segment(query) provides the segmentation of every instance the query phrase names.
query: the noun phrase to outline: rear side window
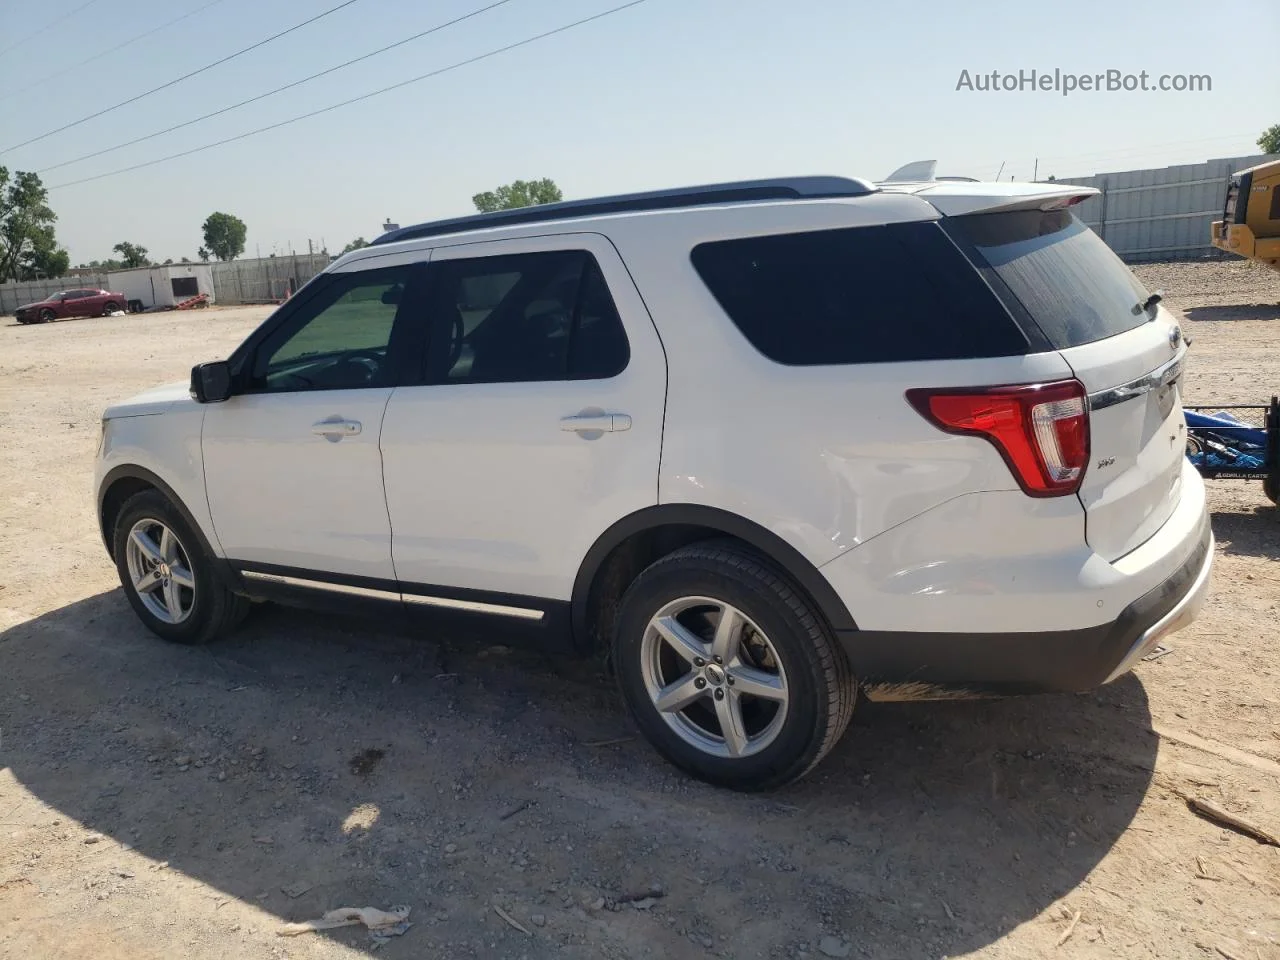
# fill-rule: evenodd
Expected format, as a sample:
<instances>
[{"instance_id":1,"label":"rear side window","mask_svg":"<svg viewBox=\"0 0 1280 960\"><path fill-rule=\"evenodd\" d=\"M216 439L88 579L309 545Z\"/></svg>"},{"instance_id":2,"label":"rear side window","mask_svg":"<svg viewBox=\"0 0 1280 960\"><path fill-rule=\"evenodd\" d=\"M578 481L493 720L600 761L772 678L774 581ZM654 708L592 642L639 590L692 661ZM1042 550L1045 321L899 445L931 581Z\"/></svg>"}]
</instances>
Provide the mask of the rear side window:
<instances>
[{"instance_id":1,"label":"rear side window","mask_svg":"<svg viewBox=\"0 0 1280 960\"><path fill-rule=\"evenodd\" d=\"M1068 210L1044 211L1032 210L949 218L946 225L982 266L989 267L1035 323L1055 349L1065 349L1111 337L1141 325L1151 317L1142 307L1149 293L1104 242Z\"/></svg>"},{"instance_id":2,"label":"rear side window","mask_svg":"<svg viewBox=\"0 0 1280 960\"><path fill-rule=\"evenodd\" d=\"M853 364L1005 356L1026 353L1028 341L979 275L934 222L924 222L716 241L700 245L692 251L693 266L739 330L767 358L788 365Z\"/></svg>"},{"instance_id":3,"label":"rear side window","mask_svg":"<svg viewBox=\"0 0 1280 960\"><path fill-rule=\"evenodd\" d=\"M432 264L431 302L432 332L428 358L428 383L487 383L610 378L623 371L630 356L624 328L597 262L588 252L569 250L441 261Z\"/></svg>"}]
</instances>

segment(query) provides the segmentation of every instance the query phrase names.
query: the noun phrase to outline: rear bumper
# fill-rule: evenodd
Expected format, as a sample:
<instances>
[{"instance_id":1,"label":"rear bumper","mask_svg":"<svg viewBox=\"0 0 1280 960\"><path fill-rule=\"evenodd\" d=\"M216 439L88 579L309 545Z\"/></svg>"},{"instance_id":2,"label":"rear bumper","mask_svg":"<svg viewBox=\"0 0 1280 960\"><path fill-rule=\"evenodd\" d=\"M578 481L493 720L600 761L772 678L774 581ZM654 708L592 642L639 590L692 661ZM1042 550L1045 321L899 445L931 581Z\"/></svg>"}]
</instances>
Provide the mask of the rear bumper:
<instances>
[{"instance_id":1,"label":"rear bumper","mask_svg":"<svg viewBox=\"0 0 1280 960\"><path fill-rule=\"evenodd\" d=\"M1185 561L1160 583L1126 606L1114 621L1092 627L1052 632L992 633L841 631L841 642L870 700L954 699L1038 692L1079 692L1114 680L1129 670L1163 638L1190 623L1200 611L1208 591L1213 558L1213 539L1206 515L1198 542Z\"/></svg>"}]
</instances>

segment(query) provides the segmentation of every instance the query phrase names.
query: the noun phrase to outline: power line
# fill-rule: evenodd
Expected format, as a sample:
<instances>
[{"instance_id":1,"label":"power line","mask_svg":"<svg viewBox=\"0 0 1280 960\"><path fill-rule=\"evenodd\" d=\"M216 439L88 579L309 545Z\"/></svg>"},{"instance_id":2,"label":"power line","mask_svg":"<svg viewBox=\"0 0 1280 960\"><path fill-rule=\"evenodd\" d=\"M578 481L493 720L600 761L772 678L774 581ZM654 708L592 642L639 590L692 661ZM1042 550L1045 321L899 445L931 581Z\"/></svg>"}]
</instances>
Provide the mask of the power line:
<instances>
[{"instance_id":1,"label":"power line","mask_svg":"<svg viewBox=\"0 0 1280 960\"><path fill-rule=\"evenodd\" d=\"M41 78L25 86L0 95L0 102L4 101L71 72L111 54L119 51L139 41L193 16L224 0L210 0L203 5L108 49L102 51L64 69Z\"/></svg>"},{"instance_id":2,"label":"power line","mask_svg":"<svg viewBox=\"0 0 1280 960\"><path fill-rule=\"evenodd\" d=\"M297 24L211 63L142 93L35 137L1 150L0 153L8 152L54 135L132 103L207 71L315 22L354 3L359 0L343 0L345 1Z\"/></svg>"},{"instance_id":3,"label":"power line","mask_svg":"<svg viewBox=\"0 0 1280 960\"><path fill-rule=\"evenodd\" d=\"M58 25L73 17L98 0L87 0L87 1L63 16L49 23L16 42L0 50L0 55L7 53Z\"/></svg>"},{"instance_id":4,"label":"power line","mask_svg":"<svg viewBox=\"0 0 1280 960\"><path fill-rule=\"evenodd\" d=\"M43 168L41 174L140 143L223 114L332 73L442 30L510 2L512 0L498 0L476 10L340 64L285 85L195 118L184 121L146 135Z\"/></svg>"},{"instance_id":5,"label":"power line","mask_svg":"<svg viewBox=\"0 0 1280 960\"><path fill-rule=\"evenodd\" d=\"M441 74L505 53L642 4L648 0L632 0L626 3L556 28L377 90L247 132L173 154L93 176L48 187L52 190L94 181L148 167L241 140L348 106Z\"/></svg>"}]
</instances>

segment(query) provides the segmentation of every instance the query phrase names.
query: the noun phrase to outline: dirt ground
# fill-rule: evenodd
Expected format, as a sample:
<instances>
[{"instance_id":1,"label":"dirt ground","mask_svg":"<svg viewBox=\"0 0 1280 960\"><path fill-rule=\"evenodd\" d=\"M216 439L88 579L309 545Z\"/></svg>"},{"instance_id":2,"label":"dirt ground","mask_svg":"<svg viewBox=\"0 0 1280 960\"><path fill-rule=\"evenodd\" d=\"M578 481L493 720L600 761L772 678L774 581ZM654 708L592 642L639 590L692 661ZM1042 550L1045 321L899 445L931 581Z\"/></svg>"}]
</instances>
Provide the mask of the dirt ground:
<instances>
[{"instance_id":1,"label":"dirt ground","mask_svg":"<svg viewBox=\"0 0 1280 960\"><path fill-rule=\"evenodd\" d=\"M165 645L146 633L126 604L97 534L89 488L101 408L109 401L185 375L193 362L224 356L266 313L255 308L19 325L0 319L0 958L332 958L361 956L375 946L360 927L281 938L278 927L338 907L409 905L414 927L379 950L384 957L528 957L1211 958L1215 960L1280 960L1280 851L1193 816L1184 797L1203 797L1280 835L1280 517L1255 483L1213 482L1209 493L1219 552L1212 596L1199 622L1171 639L1172 652L1094 694L966 703L861 705L847 737L808 780L771 796L742 796L709 788L679 775L636 737L609 683L593 668L493 646L482 636L409 636L381 625L263 607L232 640L197 650ZM1184 391L1188 402L1262 401L1280 389L1280 276L1236 263L1143 266L1138 272L1184 314L1193 345Z\"/></svg>"}]
</instances>

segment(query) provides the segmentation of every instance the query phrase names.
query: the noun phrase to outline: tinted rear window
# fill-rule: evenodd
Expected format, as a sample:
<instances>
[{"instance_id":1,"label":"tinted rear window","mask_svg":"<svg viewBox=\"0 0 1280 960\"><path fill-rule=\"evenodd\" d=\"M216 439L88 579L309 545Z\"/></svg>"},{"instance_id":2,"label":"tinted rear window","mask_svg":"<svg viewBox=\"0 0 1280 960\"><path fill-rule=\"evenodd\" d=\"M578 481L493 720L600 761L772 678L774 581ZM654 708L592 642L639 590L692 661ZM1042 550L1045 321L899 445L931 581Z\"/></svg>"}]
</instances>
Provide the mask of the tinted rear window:
<instances>
[{"instance_id":1,"label":"tinted rear window","mask_svg":"<svg viewBox=\"0 0 1280 960\"><path fill-rule=\"evenodd\" d=\"M1026 353L1027 341L1003 306L936 223L925 222L735 239L698 245L691 254L694 267L735 325L755 348L771 360L788 365L850 364L1004 356Z\"/></svg>"},{"instance_id":2,"label":"tinted rear window","mask_svg":"<svg viewBox=\"0 0 1280 960\"><path fill-rule=\"evenodd\" d=\"M1150 315L1140 307L1149 293L1104 242L1068 210L1052 211L1022 211L950 218L947 228L974 246L978 260L993 269L1055 348L1064 349L1111 337L1143 324Z\"/></svg>"}]
</instances>

